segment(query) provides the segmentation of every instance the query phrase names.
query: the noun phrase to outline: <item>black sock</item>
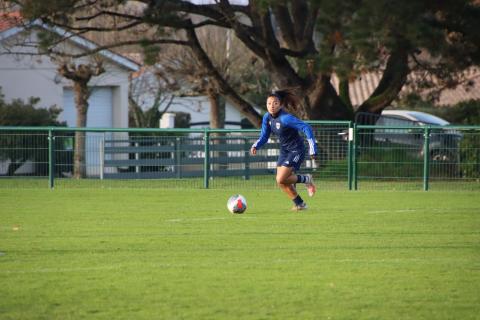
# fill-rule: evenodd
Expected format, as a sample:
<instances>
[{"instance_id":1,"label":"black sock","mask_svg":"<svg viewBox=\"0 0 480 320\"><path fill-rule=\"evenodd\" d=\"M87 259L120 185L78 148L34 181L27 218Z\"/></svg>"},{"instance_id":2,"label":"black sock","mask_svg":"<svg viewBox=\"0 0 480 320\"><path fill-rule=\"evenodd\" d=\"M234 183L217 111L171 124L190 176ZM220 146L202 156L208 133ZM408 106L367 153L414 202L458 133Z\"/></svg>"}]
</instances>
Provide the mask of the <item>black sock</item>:
<instances>
[{"instance_id":1,"label":"black sock","mask_svg":"<svg viewBox=\"0 0 480 320\"><path fill-rule=\"evenodd\" d=\"M301 195L297 195L297 197L293 199L293 201L297 206L302 204L303 203L303 199L299 196Z\"/></svg>"}]
</instances>

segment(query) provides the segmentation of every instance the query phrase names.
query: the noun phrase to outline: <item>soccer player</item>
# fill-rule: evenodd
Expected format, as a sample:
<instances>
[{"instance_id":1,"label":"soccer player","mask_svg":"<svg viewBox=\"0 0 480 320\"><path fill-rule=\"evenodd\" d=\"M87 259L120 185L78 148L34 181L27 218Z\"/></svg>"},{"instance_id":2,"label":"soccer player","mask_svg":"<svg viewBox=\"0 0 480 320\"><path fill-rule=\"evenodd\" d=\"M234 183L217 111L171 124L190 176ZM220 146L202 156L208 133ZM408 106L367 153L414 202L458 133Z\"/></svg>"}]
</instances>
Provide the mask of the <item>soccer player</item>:
<instances>
[{"instance_id":1,"label":"soccer player","mask_svg":"<svg viewBox=\"0 0 480 320\"><path fill-rule=\"evenodd\" d=\"M305 184L310 197L315 194L316 188L311 175L298 175L296 174L305 158L305 146L302 138L299 133L300 130L306 135L309 148L309 153L313 160L317 153L317 148L312 128L306 123L285 111L283 108L287 106L295 108L300 103L300 99L290 90L280 90L274 92L267 97L267 112L263 117L260 137L252 146L250 152L254 155L268 140L271 132L278 136L280 143L280 154L277 163L276 181L278 185L294 203L292 210L298 211L307 209L307 205L296 191L296 184L301 183Z\"/></svg>"}]
</instances>

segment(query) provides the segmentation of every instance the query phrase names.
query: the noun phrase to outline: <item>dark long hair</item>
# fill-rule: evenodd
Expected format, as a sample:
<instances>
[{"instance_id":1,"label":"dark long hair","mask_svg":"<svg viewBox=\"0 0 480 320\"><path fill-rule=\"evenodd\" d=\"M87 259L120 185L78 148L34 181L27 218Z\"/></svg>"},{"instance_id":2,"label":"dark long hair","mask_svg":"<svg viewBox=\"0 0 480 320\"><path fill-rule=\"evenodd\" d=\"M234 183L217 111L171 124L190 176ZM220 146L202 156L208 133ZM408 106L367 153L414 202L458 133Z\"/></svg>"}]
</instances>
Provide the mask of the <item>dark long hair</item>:
<instances>
[{"instance_id":1,"label":"dark long hair","mask_svg":"<svg viewBox=\"0 0 480 320\"><path fill-rule=\"evenodd\" d=\"M273 91L270 95L269 93L268 97L275 97L279 100L281 105L286 108L295 110L301 103L301 100L297 93L297 92L298 91L293 88L286 88L288 89L284 89Z\"/></svg>"}]
</instances>

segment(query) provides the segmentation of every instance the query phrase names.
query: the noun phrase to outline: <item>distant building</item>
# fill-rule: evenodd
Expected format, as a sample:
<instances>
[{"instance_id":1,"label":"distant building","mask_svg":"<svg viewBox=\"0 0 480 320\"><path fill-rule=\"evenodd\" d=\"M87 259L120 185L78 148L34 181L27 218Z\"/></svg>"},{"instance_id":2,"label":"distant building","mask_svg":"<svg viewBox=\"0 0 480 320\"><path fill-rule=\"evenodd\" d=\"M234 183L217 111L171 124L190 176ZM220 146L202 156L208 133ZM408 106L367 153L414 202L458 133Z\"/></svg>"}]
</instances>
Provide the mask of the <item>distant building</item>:
<instances>
[{"instance_id":1,"label":"distant building","mask_svg":"<svg viewBox=\"0 0 480 320\"><path fill-rule=\"evenodd\" d=\"M59 36L69 38L63 45L66 50L77 53L97 48L96 44L84 38L72 35L67 31L60 28L48 26L37 21L21 25L18 13L7 14L0 15L0 86L7 100L18 98L25 100L31 97L37 97L41 99L41 106L48 107L54 105L63 109L59 120L67 122L68 126L75 126L76 116L72 86L72 82L60 76L57 70L58 66L47 56L38 54L38 50L34 45L39 43L38 32L43 31L51 32ZM87 118L87 127L128 127L128 96L129 78L131 73L138 70L139 66L131 60L107 50L98 52L104 60L105 73L92 79L89 84L92 92L89 102L89 106ZM28 47L19 45L25 38L30 42ZM76 62L88 63L88 58L79 58Z\"/></svg>"},{"instance_id":2,"label":"distant building","mask_svg":"<svg viewBox=\"0 0 480 320\"><path fill-rule=\"evenodd\" d=\"M67 40L61 44L63 50L69 52L80 53L97 48L96 44L82 37L76 36L63 29L46 25L38 21L27 23L22 23L20 15L16 13L0 14L0 86L7 101L14 99L28 100L31 96L40 98L40 106L45 107L56 106L62 109L58 120L66 122L69 127L74 127L76 123L76 109L74 101L74 94L71 81L64 78L57 71L58 65L53 62L49 56L39 54L38 48L39 38L39 32L50 32ZM87 127L102 127L106 128L117 127L128 128L128 94L131 73L139 69L138 64L123 56L107 50L103 50L98 53L103 60L103 66L107 72L99 76L92 78L89 84L91 91L87 116ZM95 171L100 161L98 139L87 139L87 175L92 176L99 174ZM30 171L28 163L15 172L17 174L24 174ZM74 62L89 64L89 58L79 58ZM5 162L0 168L0 175L5 167ZM28 46L20 45L28 39Z\"/></svg>"}]
</instances>

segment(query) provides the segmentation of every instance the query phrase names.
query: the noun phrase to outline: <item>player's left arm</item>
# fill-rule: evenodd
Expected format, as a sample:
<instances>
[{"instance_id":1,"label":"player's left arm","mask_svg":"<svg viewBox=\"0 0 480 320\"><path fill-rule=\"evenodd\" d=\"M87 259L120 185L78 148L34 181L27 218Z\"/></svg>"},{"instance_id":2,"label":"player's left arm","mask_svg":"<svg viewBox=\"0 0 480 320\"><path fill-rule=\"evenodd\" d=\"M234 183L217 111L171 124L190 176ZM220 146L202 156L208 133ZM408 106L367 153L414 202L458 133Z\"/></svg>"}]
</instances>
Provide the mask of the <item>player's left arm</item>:
<instances>
[{"instance_id":1,"label":"player's left arm","mask_svg":"<svg viewBox=\"0 0 480 320\"><path fill-rule=\"evenodd\" d=\"M289 126L303 132L306 136L309 147L309 154L311 157L315 157L318 153L317 145L316 143L314 134L312 129L310 125L307 123L291 115L289 115L285 118L284 122Z\"/></svg>"}]
</instances>

